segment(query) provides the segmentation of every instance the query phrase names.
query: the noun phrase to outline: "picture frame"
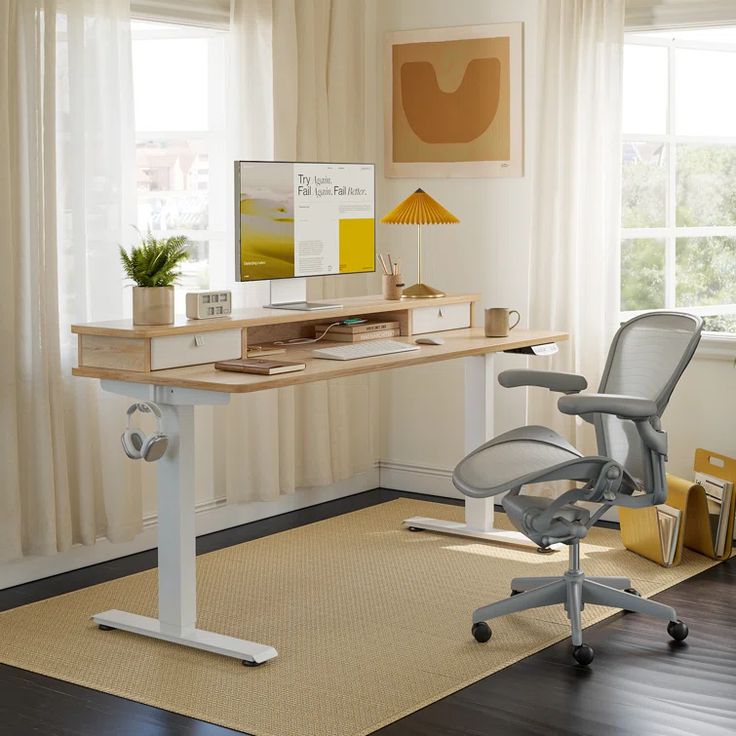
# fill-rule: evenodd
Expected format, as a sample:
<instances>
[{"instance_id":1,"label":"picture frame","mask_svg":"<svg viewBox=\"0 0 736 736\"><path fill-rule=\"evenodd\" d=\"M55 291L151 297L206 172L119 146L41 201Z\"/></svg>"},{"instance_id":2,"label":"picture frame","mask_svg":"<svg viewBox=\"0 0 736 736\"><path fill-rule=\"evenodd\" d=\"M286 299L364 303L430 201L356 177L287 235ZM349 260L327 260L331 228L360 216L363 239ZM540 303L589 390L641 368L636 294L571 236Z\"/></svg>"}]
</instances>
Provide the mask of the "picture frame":
<instances>
[{"instance_id":1,"label":"picture frame","mask_svg":"<svg viewBox=\"0 0 736 736\"><path fill-rule=\"evenodd\" d=\"M384 172L387 177L425 178L430 177L523 177L523 22L389 32L386 36L384 54Z\"/></svg>"}]
</instances>

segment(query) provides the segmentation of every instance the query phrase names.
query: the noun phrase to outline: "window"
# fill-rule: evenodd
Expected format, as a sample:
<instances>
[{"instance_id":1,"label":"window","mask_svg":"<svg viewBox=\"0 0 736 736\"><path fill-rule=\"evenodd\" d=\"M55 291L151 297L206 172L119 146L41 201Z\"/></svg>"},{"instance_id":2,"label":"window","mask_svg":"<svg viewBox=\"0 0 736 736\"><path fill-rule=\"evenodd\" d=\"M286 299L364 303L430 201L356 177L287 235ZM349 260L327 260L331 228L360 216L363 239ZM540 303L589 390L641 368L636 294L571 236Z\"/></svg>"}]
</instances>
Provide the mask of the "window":
<instances>
[{"instance_id":1,"label":"window","mask_svg":"<svg viewBox=\"0 0 736 736\"><path fill-rule=\"evenodd\" d=\"M706 331L736 334L736 96L732 92L732 81L736 76L736 28L709 29L640 33L627 35L624 56L624 86L622 184L621 310L625 319L644 309L677 308L704 316Z\"/></svg>"},{"instance_id":2,"label":"window","mask_svg":"<svg viewBox=\"0 0 736 736\"><path fill-rule=\"evenodd\" d=\"M177 310L182 312L186 290L210 288L212 277L230 257L230 244L226 242L226 218L230 201L228 185L233 174L225 159L225 33L211 29L162 23L136 21L132 23L133 41L133 79L135 104L137 197L138 227L143 234L149 230L158 238L182 233L191 240L190 257L184 264L177 293Z\"/></svg>"}]
</instances>

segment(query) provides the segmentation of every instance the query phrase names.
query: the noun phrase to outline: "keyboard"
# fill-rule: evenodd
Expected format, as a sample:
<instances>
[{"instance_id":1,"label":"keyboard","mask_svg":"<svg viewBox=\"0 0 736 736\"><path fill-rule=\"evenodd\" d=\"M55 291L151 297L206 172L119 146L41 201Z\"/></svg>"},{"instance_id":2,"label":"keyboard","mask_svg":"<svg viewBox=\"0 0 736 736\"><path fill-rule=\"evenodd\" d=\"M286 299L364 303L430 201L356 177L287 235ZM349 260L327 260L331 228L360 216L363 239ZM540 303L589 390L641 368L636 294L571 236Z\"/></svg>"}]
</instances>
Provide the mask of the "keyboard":
<instances>
[{"instance_id":1,"label":"keyboard","mask_svg":"<svg viewBox=\"0 0 736 736\"><path fill-rule=\"evenodd\" d=\"M390 354L421 350L419 346L388 339L376 339L327 348L317 349L312 352L313 357L317 358L342 361L373 357Z\"/></svg>"}]
</instances>

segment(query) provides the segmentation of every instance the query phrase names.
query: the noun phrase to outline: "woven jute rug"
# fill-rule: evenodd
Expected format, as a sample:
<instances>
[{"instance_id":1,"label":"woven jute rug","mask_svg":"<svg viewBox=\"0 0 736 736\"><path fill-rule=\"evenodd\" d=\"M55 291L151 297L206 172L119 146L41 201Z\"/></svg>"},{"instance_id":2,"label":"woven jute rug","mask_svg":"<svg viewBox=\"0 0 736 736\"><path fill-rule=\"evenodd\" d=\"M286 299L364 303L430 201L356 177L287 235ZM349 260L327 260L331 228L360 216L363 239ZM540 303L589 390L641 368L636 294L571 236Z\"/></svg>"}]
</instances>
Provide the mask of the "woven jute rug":
<instances>
[{"instance_id":1,"label":"woven jute rug","mask_svg":"<svg viewBox=\"0 0 736 736\"><path fill-rule=\"evenodd\" d=\"M102 632L88 619L93 613L116 608L154 617L158 611L155 569L15 609L0 614L0 662L260 736L358 736L368 733L569 636L569 628L562 606L549 607L494 620L492 641L478 645L470 635L471 613L475 607L509 596L509 581L516 576L561 574L568 560L565 552L545 555L465 538L405 531L400 522L413 515L462 520L462 507L400 499L198 557L199 627L276 646L280 656L258 668L245 668L239 661L118 631ZM593 528L582 546L583 567L589 575L628 575L643 595L650 596L712 566L715 562L686 550L680 567L664 569L624 549L616 530ZM613 613L612 609L587 606L583 622L588 626ZM504 515L496 514L497 526L509 528ZM663 625L661 647L667 647L668 636Z\"/></svg>"}]
</instances>

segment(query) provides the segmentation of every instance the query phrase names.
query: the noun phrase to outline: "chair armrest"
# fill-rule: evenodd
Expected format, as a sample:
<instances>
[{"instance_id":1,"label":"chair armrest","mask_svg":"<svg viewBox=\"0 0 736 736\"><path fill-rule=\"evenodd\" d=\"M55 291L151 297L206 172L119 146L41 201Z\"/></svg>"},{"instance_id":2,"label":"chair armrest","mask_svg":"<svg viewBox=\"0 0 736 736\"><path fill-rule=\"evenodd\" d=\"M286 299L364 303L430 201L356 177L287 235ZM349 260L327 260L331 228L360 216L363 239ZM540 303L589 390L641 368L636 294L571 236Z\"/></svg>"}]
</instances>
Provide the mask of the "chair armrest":
<instances>
[{"instance_id":1,"label":"chair armrest","mask_svg":"<svg viewBox=\"0 0 736 736\"><path fill-rule=\"evenodd\" d=\"M546 388L552 391L568 394L586 390L587 382L583 376L575 374L548 371L524 369L512 369L501 372L497 378L501 386L510 387L532 386Z\"/></svg>"},{"instance_id":2,"label":"chair armrest","mask_svg":"<svg viewBox=\"0 0 736 736\"><path fill-rule=\"evenodd\" d=\"M630 419L636 421L642 421L658 415L657 404L652 400L639 397L609 394L578 394L561 397L558 401L558 407L561 412L570 415L583 415L599 413L612 414L624 419Z\"/></svg>"}]
</instances>

